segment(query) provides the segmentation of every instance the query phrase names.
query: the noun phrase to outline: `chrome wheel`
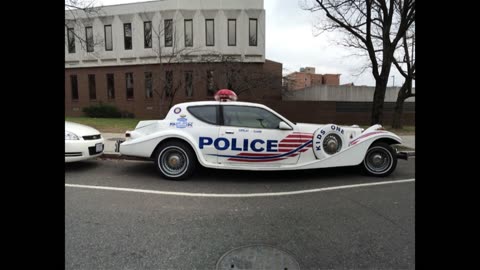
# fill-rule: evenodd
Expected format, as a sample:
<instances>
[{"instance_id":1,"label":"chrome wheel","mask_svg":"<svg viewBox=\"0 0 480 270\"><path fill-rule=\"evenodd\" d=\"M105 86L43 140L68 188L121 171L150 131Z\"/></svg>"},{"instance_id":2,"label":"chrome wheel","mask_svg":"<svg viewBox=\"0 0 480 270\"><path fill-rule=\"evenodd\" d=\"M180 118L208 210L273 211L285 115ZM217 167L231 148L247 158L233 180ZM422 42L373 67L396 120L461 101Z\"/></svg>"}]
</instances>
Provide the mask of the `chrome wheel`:
<instances>
[{"instance_id":1,"label":"chrome wheel","mask_svg":"<svg viewBox=\"0 0 480 270\"><path fill-rule=\"evenodd\" d=\"M166 146L161 152L158 156L157 162L160 169L164 174L170 177L178 177L184 174L187 170L189 163L189 159L187 153L181 148L177 146Z\"/></svg>"},{"instance_id":2,"label":"chrome wheel","mask_svg":"<svg viewBox=\"0 0 480 270\"><path fill-rule=\"evenodd\" d=\"M335 134L336 133L331 133L326 136L323 141L323 148L325 152L329 155L331 155L337 153L342 147L342 141L339 135Z\"/></svg>"},{"instance_id":3,"label":"chrome wheel","mask_svg":"<svg viewBox=\"0 0 480 270\"><path fill-rule=\"evenodd\" d=\"M381 146L374 146L369 149L367 153L364 161L365 167L370 173L375 174L383 174L391 169L393 164L393 156L389 150Z\"/></svg>"}]
</instances>

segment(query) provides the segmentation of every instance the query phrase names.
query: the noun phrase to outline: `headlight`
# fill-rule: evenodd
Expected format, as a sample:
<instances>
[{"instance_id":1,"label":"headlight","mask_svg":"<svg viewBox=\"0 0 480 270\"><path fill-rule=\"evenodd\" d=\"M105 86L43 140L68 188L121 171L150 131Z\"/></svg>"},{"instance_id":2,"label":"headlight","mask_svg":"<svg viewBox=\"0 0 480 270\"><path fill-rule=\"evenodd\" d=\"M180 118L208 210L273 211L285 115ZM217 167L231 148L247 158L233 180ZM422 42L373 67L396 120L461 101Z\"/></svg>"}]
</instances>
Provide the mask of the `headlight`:
<instances>
[{"instance_id":1,"label":"headlight","mask_svg":"<svg viewBox=\"0 0 480 270\"><path fill-rule=\"evenodd\" d=\"M66 131L65 132L65 140L79 140L79 137L73 133Z\"/></svg>"}]
</instances>

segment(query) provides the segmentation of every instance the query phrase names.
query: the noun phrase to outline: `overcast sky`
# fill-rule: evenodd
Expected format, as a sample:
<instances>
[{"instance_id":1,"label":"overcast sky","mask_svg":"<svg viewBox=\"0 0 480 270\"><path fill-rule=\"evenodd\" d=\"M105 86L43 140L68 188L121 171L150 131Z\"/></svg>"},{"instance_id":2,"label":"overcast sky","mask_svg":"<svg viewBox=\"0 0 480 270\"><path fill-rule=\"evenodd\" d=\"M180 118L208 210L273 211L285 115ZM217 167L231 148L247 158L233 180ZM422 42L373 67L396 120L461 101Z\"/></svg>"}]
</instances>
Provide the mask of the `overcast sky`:
<instances>
[{"instance_id":1,"label":"overcast sky","mask_svg":"<svg viewBox=\"0 0 480 270\"><path fill-rule=\"evenodd\" d=\"M317 14L305 11L300 8L300 3L305 0L264 0L264 8L266 12L266 58L274 61L281 62L286 70L293 72L298 71L300 67L310 66L316 68L316 73L337 73L341 74L340 79L341 84L353 82L356 85L367 85L374 86L375 82L370 70L365 71L361 76L353 76L359 73L361 65L365 64L365 59L354 56L350 56L353 52L334 44L335 39L339 36L333 32L314 37L313 32L313 23ZM395 79L395 86L400 86L404 79L392 65L391 74L388 86L392 86ZM143 2L132 0L96 0L101 5L109 5L136 2Z\"/></svg>"}]
</instances>

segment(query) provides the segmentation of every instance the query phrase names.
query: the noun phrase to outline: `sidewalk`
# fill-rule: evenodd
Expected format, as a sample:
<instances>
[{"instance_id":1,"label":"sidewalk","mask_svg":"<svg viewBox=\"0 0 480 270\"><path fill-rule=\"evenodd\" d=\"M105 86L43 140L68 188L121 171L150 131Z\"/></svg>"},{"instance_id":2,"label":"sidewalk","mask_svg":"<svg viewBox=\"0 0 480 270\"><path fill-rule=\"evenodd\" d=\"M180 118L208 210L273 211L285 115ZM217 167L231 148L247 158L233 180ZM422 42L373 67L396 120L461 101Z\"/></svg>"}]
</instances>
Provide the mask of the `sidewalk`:
<instances>
[{"instance_id":1,"label":"sidewalk","mask_svg":"<svg viewBox=\"0 0 480 270\"><path fill-rule=\"evenodd\" d=\"M125 139L125 135L122 133L101 133L104 138L105 149L104 150L104 154L109 155L119 155L121 154L115 152L115 144L117 139ZM406 135L402 136L399 136L403 139L403 143L402 145L407 147L410 148L415 149L415 136L413 135Z\"/></svg>"}]
</instances>

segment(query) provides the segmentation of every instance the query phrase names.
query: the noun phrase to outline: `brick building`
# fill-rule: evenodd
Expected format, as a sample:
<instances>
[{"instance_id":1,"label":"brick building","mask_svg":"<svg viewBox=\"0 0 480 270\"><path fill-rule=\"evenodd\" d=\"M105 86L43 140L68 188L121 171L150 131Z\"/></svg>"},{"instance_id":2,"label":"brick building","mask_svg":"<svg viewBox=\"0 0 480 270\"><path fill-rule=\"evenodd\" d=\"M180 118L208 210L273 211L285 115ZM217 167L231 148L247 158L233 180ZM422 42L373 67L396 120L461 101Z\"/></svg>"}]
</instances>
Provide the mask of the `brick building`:
<instances>
[{"instance_id":1,"label":"brick building","mask_svg":"<svg viewBox=\"0 0 480 270\"><path fill-rule=\"evenodd\" d=\"M339 85L340 81L340 74L315 74L315 67L306 67L300 69L300 72L294 72L286 76L284 80L284 86L289 90L298 90L318 85Z\"/></svg>"},{"instance_id":2,"label":"brick building","mask_svg":"<svg viewBox=\"0 0 480 270\"><path fill-rule=\"evenodd\" d=\"M107 6L87 14L78 10L65 10L65 115L70 116L83 115L82 108L93 104L106 103L114 105L121 110L129 112L140 118L155 118L162 117L172 104L185 101L213 99L213 95L218 89L227 88L234 89L242 100L281 100L281 90L282 64L265 59L265 12L262 1L210 0L197 1L179 0L166 0Z\"/></svg>"}]
</instances>

